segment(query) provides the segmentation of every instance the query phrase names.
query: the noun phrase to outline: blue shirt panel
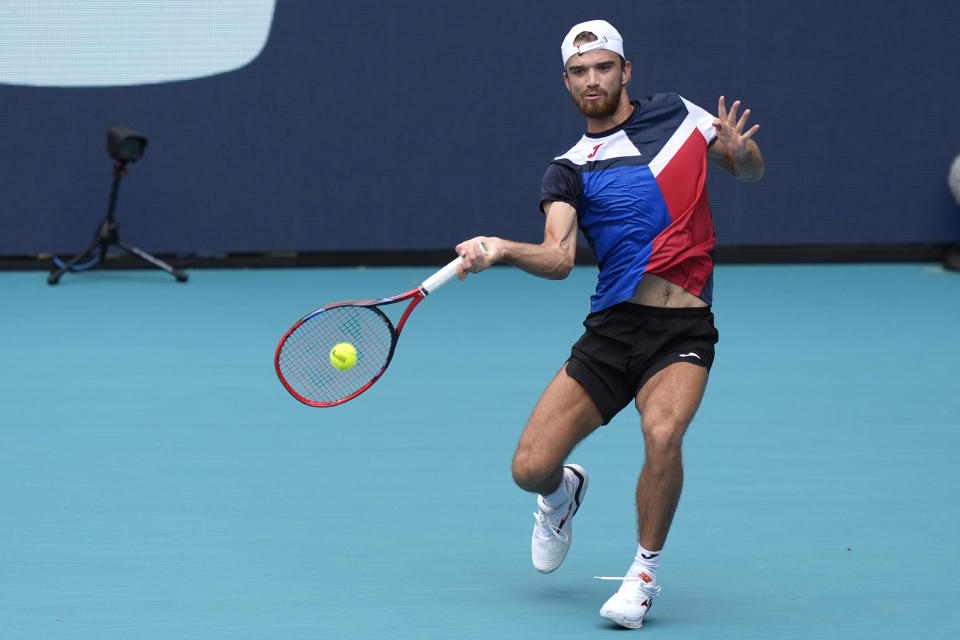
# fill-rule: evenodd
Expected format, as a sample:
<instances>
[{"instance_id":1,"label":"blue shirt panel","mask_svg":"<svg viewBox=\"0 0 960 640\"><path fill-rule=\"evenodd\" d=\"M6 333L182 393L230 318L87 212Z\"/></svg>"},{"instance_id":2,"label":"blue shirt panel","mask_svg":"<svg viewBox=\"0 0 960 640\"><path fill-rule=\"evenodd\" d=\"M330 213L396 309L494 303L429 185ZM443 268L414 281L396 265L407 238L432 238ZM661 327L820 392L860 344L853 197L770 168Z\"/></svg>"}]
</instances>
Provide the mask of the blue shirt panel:
<instances>
[{"instance_id":1,"label":"blue shirt panel","mask_svg":"<svg viewBox=\"0 0 960 640\"><path fill-rule=\"evenodd\" d=\"M644 273L651 254L653 239L671 223L670 215L655 178L647 165L632 165L582 172L583 196L579 212L579 225L597 257L600 269L596 292L591 296L591 310L596 311L619 303L631 297Z\"/></svg>"}]
</instances>

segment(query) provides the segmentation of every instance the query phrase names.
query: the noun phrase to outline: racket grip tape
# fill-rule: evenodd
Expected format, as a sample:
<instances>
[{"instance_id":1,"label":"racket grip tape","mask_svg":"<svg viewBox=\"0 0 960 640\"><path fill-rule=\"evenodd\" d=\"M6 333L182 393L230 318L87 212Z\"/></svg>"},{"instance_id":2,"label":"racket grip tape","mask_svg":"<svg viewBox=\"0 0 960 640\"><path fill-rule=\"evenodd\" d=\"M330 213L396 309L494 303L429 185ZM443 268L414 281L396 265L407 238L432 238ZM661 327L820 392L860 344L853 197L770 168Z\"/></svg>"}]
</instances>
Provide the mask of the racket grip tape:
<instances>
[{"instance_id":1,"label":"racket grip tape","mask_svg":"<svg viewBox=\"0 0 960 640\"><path fill-rule=\"evenodd\" d=\"M457 268L462 262L462 257L458 257L449 263L424 281L419 287L428 295L453 278L456 274ZM482 253L487 254L488 250L482 242L478 243Z\"/></svg>"}]
</instances>

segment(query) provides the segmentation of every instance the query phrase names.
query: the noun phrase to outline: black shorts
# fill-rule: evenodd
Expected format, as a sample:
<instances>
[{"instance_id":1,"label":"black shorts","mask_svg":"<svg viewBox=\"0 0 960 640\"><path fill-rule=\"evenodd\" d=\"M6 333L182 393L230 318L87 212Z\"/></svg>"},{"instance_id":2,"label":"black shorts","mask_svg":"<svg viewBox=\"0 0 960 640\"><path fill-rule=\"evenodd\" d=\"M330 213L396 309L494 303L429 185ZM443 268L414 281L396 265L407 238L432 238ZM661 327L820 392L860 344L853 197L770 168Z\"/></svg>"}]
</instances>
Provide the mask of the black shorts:
<instances>
[{"instance_id":1,"label":"black shorts","mask_svg":"<svg viewBox=\"0 0 960 640\"><path fill-rule=\"evenodd\" d=\"M713 363L718 336L711 307L681 308L659 308L624 302L609 308L589 314L583 324L587 330L573 346L565 371L584 387L600 411L606 425L622 409L633 400L644 383L668 365L678 362L689 362L709 369Z\"/></svg>"}]
</instances>

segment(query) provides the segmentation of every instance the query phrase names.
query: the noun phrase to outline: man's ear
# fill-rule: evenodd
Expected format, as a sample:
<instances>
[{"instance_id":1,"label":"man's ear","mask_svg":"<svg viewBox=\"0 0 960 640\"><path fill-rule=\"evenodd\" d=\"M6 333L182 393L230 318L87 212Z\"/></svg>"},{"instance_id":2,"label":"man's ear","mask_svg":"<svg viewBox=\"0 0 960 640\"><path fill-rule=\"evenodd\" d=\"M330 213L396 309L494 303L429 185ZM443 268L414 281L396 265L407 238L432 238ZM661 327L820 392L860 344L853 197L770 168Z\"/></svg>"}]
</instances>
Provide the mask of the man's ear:
<instances>
[{"instance_id":1,"label":"man's ear","mask_svg":"<svg viewBox=\"0 0 960 640\"><path fill-rule=\"evenodd\" d=\"M570 90L570 85L568 76L566 71L564 71L563 74L563 78L564 84L569 93Z\"/></svg>"}]
</instances>

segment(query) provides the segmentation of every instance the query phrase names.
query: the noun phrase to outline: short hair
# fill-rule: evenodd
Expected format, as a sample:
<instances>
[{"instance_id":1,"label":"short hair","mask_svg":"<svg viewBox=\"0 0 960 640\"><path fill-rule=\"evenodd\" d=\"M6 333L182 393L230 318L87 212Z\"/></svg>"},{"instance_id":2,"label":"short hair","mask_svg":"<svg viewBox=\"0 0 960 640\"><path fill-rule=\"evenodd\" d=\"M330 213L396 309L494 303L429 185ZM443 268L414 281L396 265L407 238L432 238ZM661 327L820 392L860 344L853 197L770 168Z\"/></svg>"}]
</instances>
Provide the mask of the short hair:
<instances>
[{"instance_id":1,"label":"short hair","mask_svg":"<svg viewBox=\"0 0 960 640\"><path fill-rule=\"evenodd\" d=\"M595 41L599 38L595 34L589 31L583 31L576 35L572 43L576 46L580 43L585 42L590 42Z\"/></svg>"}]
</instances>

